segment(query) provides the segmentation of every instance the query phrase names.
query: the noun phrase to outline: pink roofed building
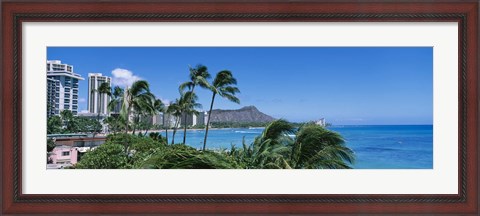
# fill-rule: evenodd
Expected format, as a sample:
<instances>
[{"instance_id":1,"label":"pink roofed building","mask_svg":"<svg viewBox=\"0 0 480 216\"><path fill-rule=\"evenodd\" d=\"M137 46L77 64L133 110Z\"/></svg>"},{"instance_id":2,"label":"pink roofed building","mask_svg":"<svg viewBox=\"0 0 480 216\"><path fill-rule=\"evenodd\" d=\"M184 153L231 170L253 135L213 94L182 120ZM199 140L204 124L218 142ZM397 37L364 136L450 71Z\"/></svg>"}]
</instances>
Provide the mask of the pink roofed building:
<instances>
[{"instance_id":1,"label":"pink roofed building","mask_svg":"<svg viewBox=\"0 0 480 216\"><path fill-rule=\"evenodd\" d=\"M65 146L61 145L63 146L56 146L50 154L49 157L49 161L50 161L54 164L72 164L72 165L77 163L78 159L78 148L69 146Z\"/></svg>"}]
</instances>

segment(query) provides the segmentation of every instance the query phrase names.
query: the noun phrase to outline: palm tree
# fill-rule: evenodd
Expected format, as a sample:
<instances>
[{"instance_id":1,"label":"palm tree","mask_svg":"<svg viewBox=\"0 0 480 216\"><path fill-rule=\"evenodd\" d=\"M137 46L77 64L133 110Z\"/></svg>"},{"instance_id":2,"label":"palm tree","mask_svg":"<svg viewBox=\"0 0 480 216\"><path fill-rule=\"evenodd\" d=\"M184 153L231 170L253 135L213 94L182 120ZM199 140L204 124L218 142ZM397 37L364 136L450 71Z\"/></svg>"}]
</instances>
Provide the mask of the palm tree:
<instances>
[{"instance_id":1,"label":"palm tree","mask_svg":"<svg viewBox=\"0 0 480 216\"><path fill-rule=\"evenodd\" d=\"M106 95L111 97L112 96L112 92L111 88L110 83L106 82L103 82L98 88L97 90L99 94L100 97ZM99 101L101 101L100 99ZM100 109L100 106L99 107ZM99 112L100 114L100 111Z\"/></svg>"},{"instance_id":2,"label":"palm tree","mask_svg":"<svg viewBox=\"0 0 480 216\"><path fill-rule=\"evenodd\" d=\"M123 120L118 116L110 116L104 119L104 123L108 125L109 131L112 131L114 135L115 134L122 128L123 128Z\"/></svg>"},{"instance_id":3,"label":"palm tree","mask_svg":"<svg viewBox=\"0 0 480 216\"><path fill-rule=\"evenodd\" d=\"M291 155L291 163L294 168L301 168L314 169L323 168L334 169L338 168L343 169L349 169L351 168L350 164L353 164L355 159L353 151L345 146L345 142L341 135L335 132L326 129L318 125L310 123L302 126L296 134L296 136Z\"/></svg>"},{"instance_id":4,"label":"palm tree","mask_svg":"<svg viewBox=\"0 0 480 216\"><path fill-rule=\"evenodd\" d=\"M165 130L166 135L165 136L167 146L168 144L168 129L170 125L170 119L171 113L169 109L170 105L169 103L164 109L163 112L163 126Z\"/></svg>"},{"instance_id":5,"label":"palm tree","mask_svg":"<svg viewBox=\"0 0 480 216\"><path fill-rule=\"evenodd\" d=\"M110 92L109 96L111 97L109 102L107 106L108 111L111 113L115 113L117 115L112 115L106 119L106 123L109 125L109 128L112 128L114 132L115 133L125 126L126 119L123 118L123 116L119 115L119 107L122 107L124 94L124 89L118 86L115 86Z\"/></svg>"},{"instance_id":6,"label":"palm tree","mask_svg":"<svg viewBox=\"0 0 480 216\"><path fill-rule=\"evenodd\" d=\"M190 81L185 82L180 85L179 87L179 91L182 92L187 88L193 93L196 86L198 85L204 88L208 88L209 84L207 80L211 77L206 66L200 64L193 68L189 67L190 74L189 75Z\"/></svg>"},{"instance_id":7,"label":"palm tree","mask_svg":"<svg viewBox=\"0 0 480 216\"><path fill-rule=\"evenodd\" d=\"M212 95L211 103L208 115L204 140L203 147L203 152L206 148L206 143L207 139L210 120L212 115L212 111L215 98L217 94L222 97L228 99L228 100L238 104L241 102L235 95L235 94L240 92L238 88L233 86L237 84L237 80L233 76L231 72L227 70L224 70L217 73L212 83L209 87L213 94Z\"/></svg>"},{"instance_id":8,"label":"palm tree","mask_svg":"<svg viewBox=\"0 0 480 216\"><path fill-rule=\"evenodd\" d=\"M179 87L179 90L183 95L182 91L183 93L187 87L189 89L191 94L184 94L187 96L195 96L194 91L196 86L198 85L203 88L209 88L210 86L207 80L211 77L206 66L199 64L193 68L189 66L189 76L190 80L181 84ZM184 122L186 123L187 118L187 114L184 114ZM187 125L185 123L185 127L184 131L186 131L186 129ZM186 135L184 132L184 138ZM184 139L184 144L185 142L185 138Z\"/></svg>"},{"instance_id":9,"label":"palm tree","mask_svg":"<svg viewBox=\"0 0 480 216\"><path fill-rule=\"evenodd\" d=\"M186 119L187 121L187 115L198 115L198 111L194 110L197 108L202 108L201 104L197 103L198 98L194 92L190 91L188 92L182 93L179 103L180 109L181 107L182 114L184 117L184 131L183 144L187 143L186 142L186 134L187 124Z\"/></svg>"},{"instance_id":10,"label":"palm tree","mask_svg":"<svg viewBox=\"0 0 480 216\"><path fill-rule=\"evenodd\" d=\"M158 114L165 111L165 106L161 100L159 99L155 99L153 103L152 108L153 108L149 114L153 116L153 117ZM150 127L147 127L145 132L144 135L145 136L146 136Z\"/></svg>"},{"instance_id":11,"label":"palm tree","mask_svg":"<svg viewBox=\"0 0 480 216\"><path fill-rule=\"evenodd\" d=\"M63 124L66 125L68 124L68 120L69 122L73 117L73 113L69 110L65 109L60 112L61 119L63 120Z\"/></svg>"},{"instance_id":12,"label":"palm tree","mask_svg":"<svg viewBox=\"0 0 480 216\"><path fill-rule=\"evenodd\" d=\"M260 136L256 137L253 143L248 146L244 143L243 149L239 149L232 147L229 154L242 164L247 168L259 169L264 168L268 169L273 168L288 169L292 168L299 169L338 169L349 169L354 162L354 152L344 145L344 141L340 134L326 129L316 124L306 124L297 130L287 121L281 119L272 122L267 126ZM295 134L294 138L290 137Z\"/></svg>"},{"instance_id":13,"label":"palm tree","mask_svg":"<svg viewBox=\"0 0 480 216\"><path fill-rule=\"evenodd\" d=\"M71 110L69 110L65 109L60 112L60 116L62 120L63 128L65 129L64 131L68 133L73 133L77 132L78 128L77 121L76 122L73 114Z\"/></svg>"},{"instance_id":14,"label":"palm tree","mask_svg":"<svg viewBox=\"0 0 480 216\"><path fill-rule=\"evenodd\" d=\"M147 126L147 122L144 122L146 118L153 115L155 111L154 108L155 101L155 97L152 93L151 98L147 99L141 103L134 103L133 106L132 114L133 118L133 123L132 125L133 129L132 134L135 134L137 128L140 130L146 130Z\"/></svg>"},{"instance_id":15,"label":"palm tree","mask_svg":"<svg viewBox=\"0 0 480 216\"><path fill-rule=\"evenodd\" d=\"M128 133L129 118L133 111L138 113L147 112L151 112L153 109L153 105L152 101L154 101L154 95L150 91L148 81L140 80L133 83L128 89L128 87L124 90L123 103L122 101L121 115L126 121L125 129L125 133Z\"/></svg>"},{"instance_id":16,"label":"palm tree","mask_svg":"<svg viewBox=\"0 0 480 216\"><path fill-rule=\"evenodd\" d=\"M111 90L110 83L106 82L104 82L100 84L100 86L96 89L92 89L91 91L92 97L95 92L98 92L97 107L97 121L100 122L100 117L101 109L100 111L101 105L101 97L106 95L111 96ZM96 133L93 133L93 137L95 137Z\"/></svg>"},{"instance_id":17,"label":"palm tree","mask_svg":"<svg viewBox=\"0 0 480 216\"><path fill-rule=\"evenodd\" d=\"M109 103L108 104L108 109L110 112L114 112L116 111L118 106L121 106L123 102L124 91L125 90L116 85L113 89L113 91L110 96L112 97Z\"/></svg>"},{"instance_id":18,"label":"palm tree","mask_svg":"<svg viewBox=\"0 0 480 216\"><path fill-rule=\"evenodd\" d=\"M291 168L288 162L288 158L289 154L291 148L289 147L292 142L292 140L289 135L293 134L294 130L293 126L285 120L280 119L269 124L264 130L260 136L256 137L254 141L250 147L248 147L249 153L249 160L247 161L250 167L259 169L266 168ZM244 150L246 147L244 145Z\"/></svg>"},{"instance_id":19,"label":"palm tree","mask_svg":"<svg viewBox=\"0 0 480 216\"><path fill-rule=\"evenodd\" d=\"M171 144L174 144L175 135L176 133L182 112L182 110L179 104L179 100L177 99L175 102L171 103L167 109L167 113L168 113L175 117L175 120L173 129L172 140Z\"/></svg>"}]
</instances>

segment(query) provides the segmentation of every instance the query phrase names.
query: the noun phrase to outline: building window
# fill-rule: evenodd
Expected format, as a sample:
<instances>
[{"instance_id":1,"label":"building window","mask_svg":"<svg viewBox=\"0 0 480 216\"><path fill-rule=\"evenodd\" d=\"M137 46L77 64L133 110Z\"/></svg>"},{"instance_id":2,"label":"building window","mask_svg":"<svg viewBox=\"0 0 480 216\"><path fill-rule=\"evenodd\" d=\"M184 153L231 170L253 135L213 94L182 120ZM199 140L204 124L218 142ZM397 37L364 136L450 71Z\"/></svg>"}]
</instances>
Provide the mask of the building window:
<instances>
[{"instance_id":1,"label":"building window","mask_svg":"<svg viewBox=\"0 0 480 216\"><path fill-rule=\"evenodd\" d=\"M68 105L64 105L64 109L70 109L70 106Z\"/></svg>"},{"instance_id":2,"label":"building window","mask_svg":"<svg viewBox=\"0 0 480 216\"><path fill-rule=\"evenodd\" d=\"M69 93L65 93L64 96L66 98L70 98L70 94Z\"/></svg>"},{"instance_id":3,"label":"building window","mask_svg":"<svg viewBox=\"0 0 480 216\"><path fill-rule=\"evenodd\" d=\"M70 99L64 99L64 103L70 103Z\"/></svg>"},{"instance_id":4,"label":"building window","mask_svg":"<svg viewBox=\"0 0 480 216\"><path fill-rule=\"evenodd\" d=\"M56 93L55 96L58 97L59 97L59 93Z\"/></svg>"},{"instance_id":5,"label":"building window","mask_svg":"<svg viewBox=\"0 0 480 216\"><path fill-rule=\"evenodd\" d=\"M85 145L84 141L74 141L73 146L76 147L84 147Z\"/></svg>"},{"instance_id":6,"label":"building window","mask_svg":"<svg viewBox=\"0 0 480 216\"><path fill-rule=\"evenodd\" d=\"M70 152L68 151L63 151L62 154L62 156L69 156L70 154Z\"/></svg>"}]
</instances>

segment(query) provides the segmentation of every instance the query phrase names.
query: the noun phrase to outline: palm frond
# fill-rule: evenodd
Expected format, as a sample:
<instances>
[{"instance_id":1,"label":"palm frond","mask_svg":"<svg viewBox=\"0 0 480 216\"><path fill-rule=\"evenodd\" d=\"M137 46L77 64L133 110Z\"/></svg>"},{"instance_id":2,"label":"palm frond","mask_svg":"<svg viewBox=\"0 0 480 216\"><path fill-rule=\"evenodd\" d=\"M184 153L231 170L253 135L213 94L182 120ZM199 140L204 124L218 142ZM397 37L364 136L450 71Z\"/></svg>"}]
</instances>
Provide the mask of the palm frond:
<instances>
[{"instance_id":1,"label":"palm frond","mask_svg":"<svg viewBox=\"0 0 480 216\"><path fill-rule=\"evenodd\" d=\"M137 80L139 81L135 81L128 90L133 95L137 95L141 94L145 92L149 92L149 85L147 81L143 80Z\"/></svg>"},{"instance_id":2,"label":"palm frond","mask_svg":"<svg viewBox=\"0 0 480 216\"><path fill-rule=\"evenodd\" d=\"M239 104L240 104L240 99L233 95L226 93L221 93L223 94L218 94L221 96L227 99L232 102Z\"/></svg>"},{"instance_id":3,"label":"palm frond","mask_svg":"<svg viewBox=\"0 0 480 216\"><path fill-rule=\"evenodd\" d=\"M340 134L326 129L320 126L312 124L302 126L297 134L294 146L294 157L292 157L297 167L325 167L325 161L340 161L348 166L346 163L353 164L354 162L354 152L344 145L344 141ZM337 162L335 163L337 167L344 167L344 165Z\"/></svg>"},{"instance_id":4,"label":"palm frond","mask_svg":"<svg viewBox=\"0 0 480 216\"><path fill-rule=\"evenodd\" d=\"M180 84L179 88L179 92L182 93L187 89L190 91L193 88L194 84L194 83L190 81L186 81L188 82L185 82L181 84Z\"/></svg>"},{"instance_id":5,"label":"palm frond","mask_svg":"<svg viewBox=\"0 0 480 216\"><path fill-rule=\"evenodd\" d=\"M281 135L286 134L291 134L294 132L294 128L288 121L281 119L272 122L265 128L262 134L262 138L263 140L268 139L278 139Z\"/></svg>"}]
</instances>

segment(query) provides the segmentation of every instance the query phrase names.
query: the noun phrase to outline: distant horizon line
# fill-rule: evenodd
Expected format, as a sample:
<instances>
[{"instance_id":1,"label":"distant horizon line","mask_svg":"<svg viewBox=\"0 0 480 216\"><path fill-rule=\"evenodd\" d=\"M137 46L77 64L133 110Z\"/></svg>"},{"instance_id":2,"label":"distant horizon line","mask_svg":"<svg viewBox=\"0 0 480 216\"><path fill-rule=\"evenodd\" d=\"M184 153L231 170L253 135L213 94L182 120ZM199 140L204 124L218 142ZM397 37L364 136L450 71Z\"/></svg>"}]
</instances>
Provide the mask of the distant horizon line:
<instances>
[{"instance_id":1,"label":"distant horizon line","mask_svg":"<svg viewBox=\"0 0 480 216\"><path fill-rule=\"evenodd\" d=\"M332 124L329 126L433 126L433 124Z\"/></svg>"}]
</instances>

